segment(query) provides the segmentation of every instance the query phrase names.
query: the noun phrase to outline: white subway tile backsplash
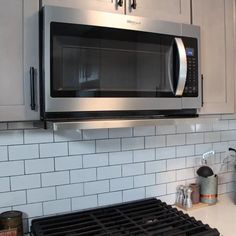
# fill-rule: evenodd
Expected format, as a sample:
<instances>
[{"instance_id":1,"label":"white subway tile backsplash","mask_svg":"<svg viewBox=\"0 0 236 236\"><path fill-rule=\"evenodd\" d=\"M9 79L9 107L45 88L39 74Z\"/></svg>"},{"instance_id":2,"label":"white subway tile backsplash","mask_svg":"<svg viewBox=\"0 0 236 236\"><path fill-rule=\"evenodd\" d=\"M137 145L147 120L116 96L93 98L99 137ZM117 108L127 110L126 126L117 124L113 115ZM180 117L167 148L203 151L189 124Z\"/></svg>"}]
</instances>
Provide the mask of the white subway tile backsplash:
<instances>
[{"instance_id":1,"label":"white subway tile backsplash","mask_svg":"<svg viewBox=\"0 0 236 236\"><path fill-rule=\"evenodd\" d=\"M194 144L203 143L204 139L204 137L203 133L193 133L191 134L186 134L186 143L189 144Z\"/></svg>"},{"instance_id":2,"label":"white subway tile backsplash","mask_svg":"<svg viewBox=\"0 0 236 236\"><path fill-rule=\"evenodd\" d=\"M219 132L206 132L208 133L204 133L204 140L206 143L211 142L220 142L221 137L221 133Z\"/></svg>"},{"instance_id":3,"label":"white subway tile backsplash","mask_svg":"<svg viewBox=\"0 0 236 236\"><path fill-rule=\"evenodd\" d=\"M69 184L69 171L59 171L61 172L44 173L42 175L42 185L43 187L50 186L54 186L58 185Z\"/></svg>"},{"instance_id":4,"label":"white subway tile backsplash","mask_svg":"<svg viewBox=\"0 0 236 236\"><path fill-rule=\"evenodd\" d=\"M149 137L145 137L145 148L151 148L160 147L164 147L166 143L166 139L165 136L147 136Z\"/></svg>"},{"instance_id":5,"label":"white subway tile backsplash","mask_svg":"<svg viewBox=\"0 0 236 236\"><path fill-rule=\"evenodd\" d=\"M156 184L155 183L155 174L146 174L148 175L144 175L136 176L134 178L134 186L135 188L140 187L152 185Z\"/></svg>"},{"instance_id":6,"label":"white subway tile backsplash","mask_svg":"<svg viewBox=\"0 0 236 236\"><path fill-rule=\"evenodd\" d=\"M178 134L174 135L167 135L167 146L183 145L185 144L185 134Z\"/></svg>"},{"instance_id":7,"label":"white subway tile backsplash","mask_svg":"<svg viewBox=\"0 0 236 236\"><path fill-rule=\"evenodd\" d=\"M0 131L0 145L10 145L23 144L23 131L21 130L9 130L7 131Z\"/></svg>"},{"instance_id":8,"label":"white subway tile backsplash","mask_svg":"<svg viewBox=\"0 0 236 236\"><path fill-rule=\"evenodd\" d=\"M202 156L194 156L186 158L186 166L187 168L192 167L197 167L201 165Z\"/></svg>"},{"instance_id":9,"label":"white subway tile backsplash","mask_svg":"<svg viewBox=\"0 0 236 236\"><path fill-rule=\"evenodd\" d=\"M45 159L27 160L25 162L25 173L28 174L39 173L50 172L54 171L54 158L45 158Z\"/></svg>"},{"instance_id":10,"label":"white subway tile backsplash","mask_svg":"<svg viewBox=\"0 0 236 236\"><path fill-rule=\"evenodd\" d=\"M33 122L10 122L12 123L8 123L8 128L9 130L24 129L33 129L34 127Z\"/></svg>"},{"instance_id":11,"label":"white subway tile backsplash","mask_svg":"<svg viewBox=\"0 0 236 236\"><path fill-rule=\"evenodd\" d=\"M122 146L122 150L128 150L143 149L144 147L144 137L136 137L132 138L122 138L122 144L121 142Z\"/></svg>"},{"instance_id":12,"label":"white subway tile backsplash","mask_svg":"<svg viewBox=\"0 0 236 236\"><path fill-rule=\"evenodd\" d=\"M191 124L185 123L187 124L179 124L176 126L177 130L177 133L190 133L195 132L195 124Z\"/></svg>"},{"instance_id":13,"label":"white subway tile backsplash","mask_svg":"<svg viewBox=\"0 0 236 236\"><path fill-rule=\"evenodd\" d=\"M134 127L134 136L144 136L155 135L155 126L137 126L139 127Z\"/></svg>"},{"instance_id":14,"label":"white subway tile backsplash","mask_svg":"<svg viewBox=\"0 0 236 236\"><path fill-rule=\"evenodd\" d=\"M176 171L166 171L168 172L164 172L156 173L156 183L159 184L167 183L176 181Z\"/></svg>"},{"instance_id":15,"label":"white subway tile backsplash","mask_svg":"<svg viewBox=\"0 0 236 236\"><path fill-rule=\"evenodd\" d=\"M228 146L229 148L231 146L230 143L226 142L216 142L218 143L213 143L213 150L216 152L224 152L228 150ZM232 145L232 147L233 146L235 145Z\"/></svg>"},{"instance_id":16,"label":"white subway tile backsplash","mask_svg":"<svg viewBox=\"0 0 236 236\"><path fill-rule=\"evenodd\" d=\"M54 131L54 138L55 142L59 142L72 141L78 141L82 139L82 131L78 130L74 130L70 129L68 130L64 129L62 130Z\"/></svg>"},{"instance_id":17,"label":"white subway tile backsplash","mask_svg":"<svg viewBox=\"0 0 236 236\"><path fill-rule=\"evenodd\" d=\"M75 197L82 196L84 192L83 184L79 183L80 184L71 184L60 186L58 186L56 187L57 199L70 198Z\"/></svg>"},{"instance_id":18,"label":"white subway tile backsplash","mask_svg":"<svg viewBox=\"0 0 236 236\"><path fill-rule=\"evenodd\" d=\"M177 189L177 187L181 185L185 185L185 181L179 181L177 182L168 183L167 186L167 194L169 194L176 193Z\"/></svg>"},{"instance_id":19,"label":"white subway tile backsplash","mask_svg":"<svg viewBox=\"0 0 236 236\"><path fill-rule=\"evenodd\" d=\"M119 151L121 150L121 146L120 139L108 139L104 140L96 140L96 152L112 152Z\"/></svg>"},{"instance_id":20,"label":"white subway tile backsplash","mask_svg":"<svg viewBox=\"0 0 236 236\"><path fill-rule=\"evenodd\" d=\"M193 156L194 154L194 145L187 145L183 146L177 146L176 149L176 157L177 157Z\"/></svg>"},{"instance_id":21,"label":"white subway tile backsplash","mask_svg":"<svg viewBox=\"0 0 236 236\"><path fill-rule=\"evenodd\" d=\"M147 149L143 150L135 150L134 153L134 162L139 162L148 161L155 160L155 149Z\"/></svg>"},{"instance_id":22,"label":"white subway tile backsplash","mask_svg":"<svg viewBox=\"0 0 236 236\"><path fill-rule=\"evenodd\" d=\"M7 146L0 146L0 162L3 161L7 161L8 159L8 153Z\"/></svg>"},{"instance_id":23,"label":"white subway tile backsplash","mask_svg":"<svg viewBox=\"0 0 236 236\"><path fill-rule=\"evenodd\" d=\"M235 140L236 134L236 130L228 130L230 131L225 131L221 132L221 141L230 141Z\"/></svg>"},{"instance_id":24,"label":"white subway tile backsplash","mask_svg":"<svg viewBox=\"0 0 236 236\"><path fill-rule=\"evenodd\" d=\"M17 210L23 212L26 216L30 218L42 216L43 214L43 212L42 203L34 203L32 204L28 204L16 206L13 207L13 210Z\"/></svg>"},{"instance_id":25,"label":"white subway tile backsplash","mask_svg":"<svg viewBox=\"0 0 236 236\"><path fill-rule=\"evenodd\" d=\"M56 198L56 191L55 187L48 187L46 188L42 188L27 190L27 199L28 203L42 202L44 201L55 200Z\"/></svg>"},{"instance_id":26,"label":"white subway tile backsplash","mask_svg":"<svg viewBox=\"0 0 236 236\"><path fill-rule=\"evenodd\" d=\"M133 177L122 177L124 178L120 178L112 179L110 181L110 191L115 191L129 189L133 188L134 183L133 182Z\"/></svg>"},{"instance_id":27,"label":"white subway tile backsplash","mask_svg":"<svg viewBox=\"0 0 236 236\"><path fill-rule=\"evenodd\" d=\"M208 144L197 144L195 147L195 154L198 155L202 155L202 154L211 150L212 150L212 144L210 143L206 143Z\"/></svg>"},{"instance_id":28,"label":"white subway tile backsplash","mask_svg":"<svg viewBox=\"0 0 236 236\"><path fill-rule=\"evenodd\" d=\"M229 130L234 129L236 129L236 120L229 120Z\"/></svg>"},{"instance_id":29,"label":"white subway tile backsplash","mask_svg":"<svg viewBox=\"0 0 236 236\"><path fill-rule=\"evenodd\" d=\"M109 138L116 138L127 137L131 137L132 135L132 128L111 128L113 129L109 129Z\"/></svg>"},{"instance_id":30,"label":"white subway tile backsplash","mask_svg":"<svg viewBox=\"0 0 236 236\"><path fill-rule=\"evenodd\" d=\"M172 134L175 134L176 133L176 129L175 125L159 125L161 126L156 126L156 135Z\"/></svg>"},{"instance_id":31,"label":"white subway tile backsplash","mask_svg":"<svg viewBox=\"0 0 236 236\"><path fill-rule=\"evenodd\" d=\"M32 144L34 145L23 145L9 146L9 160L13 160L30 159L39 158L39 149L37 144Z\"/></svg>"},{"instance_id":32,"label":"white subway tile backsplash","mask_svg":"<svg viewBox=\"0 0 236 236\"><path fill-rule=\"evenodd\" d=\"M42 143L53 142L53 132L50 130L38 129L35 129L31 130L24 130L24 139L26 144L31 143Z\"/></svg>"},{"instance_id":33,"label":"white subway tile backsplash","mask_svg":"<svg viewBox=\"0 0 236 236\"><path fill-rule=\"evenodd\" d=\"M9 177L5 178L0 178L0 193L3 192L11 191L10 190L10 182Z\"/></svg>"},{"instance_id":34,"label":"white subway tile backsplash","mask_svg":"<svg viewBox=\"0 0 236 236\"><path fill-rule=\"evenodd\" d=\"M0 162L0 177L11 176L20 175L24 174L24 162L22 161L13 161L9 162Z\"/></svg>"},{"instance_id":35,"label":"white subway tile backsplash","mask_svg":"<svg viewBox=\"0 0 236 236\"><path fill-rule=\"evenodd\" d=\"M7 123L0 123L0 130L6 130L7 128Z\"/></svg>"},{"instance_id":36,"label":"white subway tile backsplash","mask_svg":"<svg viewBox=\"0 0 236 236\"><path fill-rule=\"evenodd\" d=\"M162 148L157 148L156 151L156 158L157 160L162 159L166 159L175 158L176 156L176 152L175 147L164 147Z\"/></svg>"},{"instance_id":37,"label":"white subway tile backsplash","mask_svg":"<svg viewBox=\"0 0 236 236\"><path fill-rule=\"evenodd\" d=\"M121 152L115 152L109 153L109 163L112 165L120 164L131 163L133 162L133 155L132 151L125 151Z\"/></svg>"},{"instance_id":38,"label":"white subway tile backsplash","mask_svg":"<svg viewBox=\"0 0 236 236\"><path fill-rule=\"evenodd\" d=\"M125 201L129 201L141 199L145 198L145 188L137 188L135 189L136 188L128 190L123 191L123 199L124 203Z\"/></svg>"},{"instance_id":39,"label":"white subway tile backsplash","mask_svg":"<svg viewBox=\"0 0 236 236\"><path fill-rule=\"evenodd\" d=\"M98 129L96 130L83 130L83 140L101 139L109 138L108 137L108 129Z\"/></svg>"},{"instance_id":40,"label":"white subway tile backsplash","mask_svg":"<svg viewBox=\"0 0 236 236\"><path fill-rule=\"evenodd\" d=\"M166 194L166 184L160 184L162 185L157 185L146 187L146 197L154 197L161 196Z\"/></svg>"},{"instance_id":41,"label":"white subway tile backsplash","mask_svg":"<svg viewBox=\"0 0 236 236\"><path fill-rule=\"evenodd\" d=\"M96 180L96 168L92 168L88 169L74 170L70 171L71 182L73 183L77 183L82 182L92 181Z\"/></svg>"},{"instance_id":42,"label":"white subway tile backsplash","mask_svg":"<svg viewBox=\"0 0 236 236\"><path fill-rule=\"evenodd\" d=\"M37 188L41 187L41 182L39 173L34 175L30 175L18 176L12 177L10 178L11 184L11 189L14 190L21 190L26 189Z\"/></svg>"},{"instance_id":43,"label":"white subway tile backsplash","mask_svg":"<svg viewBox=\"0 0 236 236\"><path fill-rule=\"evenodd\" d=\"M8 192L0 193L0 207L14 206L17 205L25 204L26 202L26 192L24 191L16 191L12 192Z\"/></svg>"},{"instance_id":44,"label":"white subway tile backsplash","mask_svg":"<svg viewBox=\"0 0 236 236\"><path fill-rule=\"evenodd\" d=\"M187 169L178 170L176 171L177 177L177 181L191 179L195 177L195 172L194 168L189 168Z\"/></svg>"},{"instance_id":45,"label":"white subway tile backsplash","mask_svg":"<svg viewBox=\"0 0 236 236\"><path fill-rule=\"evenodd\" d=\"M229 125L228 120L219 120L213 123L213 130L215 131L224 130L228 130Z\"/></svg>"},{"instance_id":46,"label":"white subway tile backsplash","mask_svg":"<svg viewBox=\"0 0 236 236\"><path fill-rule=\"evenodd\" d=\"M137 163L133 164L127 164L122 166L122 172L123 176L131 176L144 174L144 163Z\"/></svg>"},{"instance_id":47,"label":"white subway tile backsplash","mask_svg":"<svg viewBox=\"0 0 236 236\"><path fill-rule=\"evenodd\" d=\"M68 212L71 211L71 203L70 199L62 199L64 200L60 200L45 202L43 204L43 209L44 215L48 215L52 214Z\"/></svg>"},{"instance_id":48,"label":"white subway tile backsplash","mask_svg":"<svg viewBox=\"0 0 236 236\"><path fill-rule=\"evenodd\" d=\"M71 155L84 154L95 153L95 141L79 141L77 142L69 142L69 154Z\"/></svg>"},{"instance_id":49,"label":"white subway tile backsplash","mask_svg":"<svg viewBox=\"0 0 236 236\"><path fill-rule=\"evenodd\" d=\"M121 177L121 166L109 166L107 167L101 167L97 168L97 178L100 179L105 179L116 178Z\"/></svg>"},{"instance_id":50,"label":"white subway tile backsplash","mask_svg":"<svg viewBox=\"0 0 236 236\"><path fill-rule=\"evenodd\" d=\"M234 170L226 151L230 147L236 148L236 122L234 116L226 117L222 120L210 119L195 119L186 123L179 123L175 125L163 125L142 127L92 130L81 131L75 130L52 131L33 128L32 122L24 123L20 122L4 124L0 130L0 210L20 209L25 213L25 217L33 217L83 209L150 197L157 197L172 204L175 200L176 187L180 184L186 184L196 181L195 173L200 164L201 157L204 152L212 150L216 152L215 158L211 160L213 170L219 173L219 193L233 192L234 188ZM211 117L219 119L223 116L219 115Z\"/></svg>"},{"instance_id":51,"label":"white subway tile backsplash","mask_svg":"<svg viewBox=\"0 0 236 236\"><path fill-rule=\"evenodd\" d=\"M65 142L61 142L59 143L54 143L40 144L40 158L51 157L63 156L68 155L68 144Z\"/></svg>"},{"instance_id":52,"label":"white subway tile backsplash","mask_svg":"<svg viewBox=\"0 0 236 236\"><path fill-rule=\"evenodd\" d=\"M55 158L55 167L56 171L65 170L79 169L82 168L82 156L64 156L66 157L61 157Z\"/></svg>"},{"instance_id":53,"label":"white subway tile backsplash","mask_svg":"<svg viewBox=\"0 0 236 236\"><path fill-rule=\"evenodd\" d=\"M213 124L209 122L208 123L198 122L200 123L196 123L195 128L196 126L196 132L201 132L212 131L213 129Z\"/></svg>"},{"instance_id":54,"label":"white subway tile backsplash","mask_svg":"<svg viewBox=\"0 0 236 236\"><path fill-rule=\"evenodd\" d=\"M95 154L85 155L83 157L83 167L86 168L92 167L107 166L108 164L108 153L103 153L99 154Z\"/></svg>"},{"instance_id":55,"label":"white subway tile backsplash","mask_svg":"<svg viewBox=\"0 0 236 236\"><path fill-rule=\"evenodd\" d=\"M109 192L109 181L107 180L103 180L101 181L89 182L84 184L84 191L85 195L89 195L101 193Z\"/></svg>"},{"instance_id":56,"label":"white subway tile backsplash","mask_svg":"<svg viewBox=\"0 0 236 236\"><path fill-rule=\"evenodd\" d=\"M72 208L73 212L75 210L79 210L84 209L97 207L98 206L97 195L93 195L89 196L85 196L83 197L72 198Z\"/></svg>"},{"instance_id":57,"label":"white subway tile backsplash","mask_svg":"<svg viewBox=\"0 0 236 236\"><path fill-rule=\"evenodd\" d=\"M98 197L98 205L100 206L112 204L121 203L122 201L122 192L112 192L110 193L99 194Z\"/></svg>"},{"instance_id":58,"label":"white subway tile backsplash","mask_svg":"<svg viewBox=\"0 0 236 236\"><path fill-rule=\"evenodd\" d=\"M175 193L173 194L164 195L159 197L158 197L161 201L165 202L170 205L173 205L175 202L176 198L176 194Z\"/></svg>"},{"instance_id":59,"label":"white subway tile backsplash","mask_svg":"<svg viewBox=\"0 0 236 236\"><path fill-rule=\"evenodd\" d=\"M162 160L158 161L153 161L147 162L145 163L145 167L146 173L154 173L164 171L166 171L166 160Z\"/></svg>"},{"instance_id":60,"label":"white subway tile backsplash","mask_svg":"<svg viewBox=\"0 0 236 236\"><path fill-rule=\"evenodd\" d=\"M186 162L185 158L176 158L178 159L173 159L167 160L167 170L173 170L185 168L186 164Z\"/></svg>"}]
</instances>

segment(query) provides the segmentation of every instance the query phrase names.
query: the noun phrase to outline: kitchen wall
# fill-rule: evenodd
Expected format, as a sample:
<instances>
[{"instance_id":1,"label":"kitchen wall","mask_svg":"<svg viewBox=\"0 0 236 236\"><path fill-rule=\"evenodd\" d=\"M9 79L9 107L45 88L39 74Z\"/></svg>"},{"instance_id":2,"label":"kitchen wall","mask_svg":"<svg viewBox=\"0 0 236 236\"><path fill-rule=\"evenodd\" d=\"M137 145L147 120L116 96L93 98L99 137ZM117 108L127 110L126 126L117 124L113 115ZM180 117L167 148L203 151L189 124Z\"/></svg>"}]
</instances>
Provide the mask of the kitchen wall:
<instances>
[{"instance_id":1,"label":"kitchen wall","mask_svg":"<svg viewBox=\"0 0 236 236\"><path fill-rule=\"evenodd\" d=\"M143 127L77 131L68 130L53 132L49 130L38 129L34 128L32 123L0 123L0 212L12 209L23 210L26 219L59 213L106 205L154 196L170 203L174 202L177 185L195 181L195 172L202 153L213 149L216 153L214 160L210 160L215 171L220 174L219 183L219 193L223 194L234 190L232 158L228 158L226 152L229 146L236 149L236 115L222 115L201 119L193 119L189 122L181 123L177 125L168 125Z\"/></svg>"}]
</instances>

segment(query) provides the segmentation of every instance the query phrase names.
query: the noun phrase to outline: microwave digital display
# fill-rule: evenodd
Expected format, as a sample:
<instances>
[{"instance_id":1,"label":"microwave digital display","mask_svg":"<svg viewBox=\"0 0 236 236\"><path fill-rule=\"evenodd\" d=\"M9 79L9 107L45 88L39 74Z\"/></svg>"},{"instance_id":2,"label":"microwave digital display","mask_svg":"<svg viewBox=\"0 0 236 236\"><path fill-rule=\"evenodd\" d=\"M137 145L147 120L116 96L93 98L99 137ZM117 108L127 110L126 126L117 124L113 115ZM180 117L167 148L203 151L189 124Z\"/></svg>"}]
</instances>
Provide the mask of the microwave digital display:
<instances>
[{"instance_id":1,"label":"microwave digital display","mask_svg":"<svg viewBox=\"0 0 236 236\"><path fill-rule=\"evenodd\" d=\"M191 57L194 56L194 49L192 48L186 48L186 55Z\"/></svg>"}]
</instances>

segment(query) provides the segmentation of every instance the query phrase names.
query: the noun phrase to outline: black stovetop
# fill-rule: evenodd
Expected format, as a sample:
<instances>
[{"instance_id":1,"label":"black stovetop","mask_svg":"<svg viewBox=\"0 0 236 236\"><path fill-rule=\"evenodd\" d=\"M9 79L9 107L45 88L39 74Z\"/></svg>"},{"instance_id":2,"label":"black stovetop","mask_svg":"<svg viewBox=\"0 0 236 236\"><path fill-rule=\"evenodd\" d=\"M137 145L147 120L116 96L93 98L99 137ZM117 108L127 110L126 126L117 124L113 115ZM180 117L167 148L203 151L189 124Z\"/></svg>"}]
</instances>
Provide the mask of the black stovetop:
<instances>
[{"instance_id":1,"label":"black stovetop","mask_svg":"<svg viewBox=\"0 0 236 236\"><path fill-rule=\"evenodd\" d=\"M213 229L192 217L154 198L142 200L101 208L80 212L66 214L38 219L32 221L31 231L33 236L114 236L220 236L219 232L215 229Z\"/></svg>"}]
</instances>

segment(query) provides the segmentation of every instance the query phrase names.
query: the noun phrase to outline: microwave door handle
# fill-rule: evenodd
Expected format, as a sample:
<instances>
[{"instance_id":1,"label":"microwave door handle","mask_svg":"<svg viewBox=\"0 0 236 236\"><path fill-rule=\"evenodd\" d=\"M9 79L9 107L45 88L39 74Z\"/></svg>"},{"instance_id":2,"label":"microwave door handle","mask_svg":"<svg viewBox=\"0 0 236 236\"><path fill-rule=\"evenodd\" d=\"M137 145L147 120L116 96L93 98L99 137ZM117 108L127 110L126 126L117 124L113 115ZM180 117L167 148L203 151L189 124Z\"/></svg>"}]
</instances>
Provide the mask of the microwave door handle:
<instances>
[{"instance_id":1,"label":"microwave door handle","mask_svg":"<svg viewBox=\"0 0 236 236\"><path fill-rule=\"evenodd\" d=\"M184 90L187 77L187 60L185 47L181 38L175 38L175 42L177 46L179 61L179 71L177 85L175 95L178 96L182 96Z\"/></svg>"}]
</instances>

